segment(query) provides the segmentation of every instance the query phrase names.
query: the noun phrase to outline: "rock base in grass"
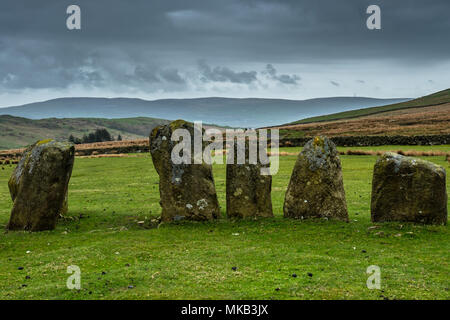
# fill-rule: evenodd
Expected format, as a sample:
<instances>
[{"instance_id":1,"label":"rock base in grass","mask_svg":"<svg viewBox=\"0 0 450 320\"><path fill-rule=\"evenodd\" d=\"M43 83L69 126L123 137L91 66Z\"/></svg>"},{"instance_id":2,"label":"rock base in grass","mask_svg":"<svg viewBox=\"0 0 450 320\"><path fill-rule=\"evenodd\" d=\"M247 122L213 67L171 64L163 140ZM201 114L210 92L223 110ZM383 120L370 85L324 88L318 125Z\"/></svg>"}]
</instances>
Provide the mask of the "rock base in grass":
<instances>
[{"instance_id":1,"label":"rock base in grass","mask_svg":"<svg viewBox=\"0 0 450 320\"><path fill-rule=\"evenodd\" d=\"M402 156L394 153L387 153L378 159L374 167L372 186L371 205L371 217L373 222L397 221L423 223L428 224L447 224L447 218L446 172L444 168L433 163L415 158Z\"/></svg>"},{"instance_id":2,"label":"rock base in grass","mask_svg":"<svg viewBox=\"0 0 450 320\"><path fill-rule=\"evenodd\" d=\"M59 215L67 213L67 204L68 184L71 176L74 160L74 144L57 142L52 140L44 140L38 142L27 148L15 170L14 170L8 183L12 199L14 203L7 229L12 230L25 230L34 231L51 230L55 228L56 222Z\"/></svg>"},{"instance_id":3,"label":"rock base in grass","mask_svg":"<svg viewBox=\"0 0 450 320\"><path fill-rule=\"evenodd\" d=\"M194 164L194 157L193 142L192 146L189 163L174 164L171 158L172 151L178 142L171 141L172 133L178 129L184 129L190 133L192 143L194 140L194 128L193 124L182 120L176 120L167 125L157 127L153 129L150 135L150 151L155 168L159 176L160 204L162 208L161 219L166 222L186 219L198 221L214 219L220 217L220 209L217 198L211 166L203 161L201 164ZM199 131L197 134L203 134Z\"/></svg>"},{"instance_id":4,"label":"rock base in grass","mask_svg":"<svg viewBox=\"0 0 450 320\"><path fill-rule=\"evenodd\" d=\"M325 137L315 137L306 144L297 159L288 187L285 198L284 207L284 216L290 218L304 219L305 218L324 218L348 221L348 214L343 183L341 164L336 147L332 141Z\"/></svg>"}]
</instances>

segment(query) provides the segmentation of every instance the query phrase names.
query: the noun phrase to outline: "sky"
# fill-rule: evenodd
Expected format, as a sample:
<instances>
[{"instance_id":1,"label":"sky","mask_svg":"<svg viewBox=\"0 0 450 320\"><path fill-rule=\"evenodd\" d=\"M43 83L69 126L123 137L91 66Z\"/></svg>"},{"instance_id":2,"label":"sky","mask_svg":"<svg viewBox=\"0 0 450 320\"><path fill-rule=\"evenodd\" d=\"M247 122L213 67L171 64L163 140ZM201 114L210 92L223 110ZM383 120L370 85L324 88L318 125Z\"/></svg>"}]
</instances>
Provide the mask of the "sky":
<instances>
[{"instance_id":1,"label":"sky","mask_svg":"<svg viewBox=\"0 0 450 320\"><path fill-rule=\"evenodd\" d=\"M151 0L42 0L38 1L16 0L2 0L0 4L0 106L4 107L68 96L99 97L136 97L145 99L209 97L250 97L296 99L337 96L361 96L381 98L411 98L450 88L450 1L446 0L306 0ZM68 30L66 26L67 7L74 4L81 8L81 30ZM381 30L369 30L365 23L370 15L365 12L369 5L378 5L381 10Z\"/></svg>"}]
</instances>

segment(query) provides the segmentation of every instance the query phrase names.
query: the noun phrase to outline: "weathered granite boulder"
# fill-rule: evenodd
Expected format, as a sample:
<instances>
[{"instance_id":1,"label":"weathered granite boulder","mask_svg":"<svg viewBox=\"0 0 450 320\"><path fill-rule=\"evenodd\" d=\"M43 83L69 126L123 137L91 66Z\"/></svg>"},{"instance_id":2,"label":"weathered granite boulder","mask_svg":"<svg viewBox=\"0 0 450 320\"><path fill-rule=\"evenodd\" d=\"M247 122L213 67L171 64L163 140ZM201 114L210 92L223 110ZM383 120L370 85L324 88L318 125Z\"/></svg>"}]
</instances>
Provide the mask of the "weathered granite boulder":
<instances>
[{"instance_id":1,"label":"weathered granite boulder","mask_svg":"<svg viewBox=\"0 0 450 320\"><path fill-rule=\"evenodd\" d=\"M371 205L371 217L373 222L398 221L413 222L429 224L447 224L447 204L446 181L446 173L444 168L433 163L415 158L402 156L394 153L386 153L378 159L374 167L372 186Z\"/></svg>"},{"instance_id":2,"label":"weathered granite boulder","mask_svg":"<svg viewBox=\"0 0 450 320\"><path fill-rule=\"evenodd\" d=\"M226 190L227 216L230 218L246 218L269 217L273 217L271 195L272 177L269 175L262 175L261 170L264 166L260 163L259 158L255 164L249 163L249 157L248 155L249 145L247 142L246 150L245 164L237 164L237 151L234 152L234 160L233 164L227 164L226 169Z\"/></svg>"},{"instance_id":3,"label":"weathered granite boulder","mask_svg":"<svg viewBox=\"0 0 450 320\"><path fill-rule=\"evenodd\" d=\"M67 212L67 202L68 184L71 176L74 160L74 154L75 152L73 144L58 142L51 140L44 140L37 142L28 148L23 154L19 163L13 172L8 184L13 202L14 202L9 223L8 222L7 229L12 230L21 230L38 231L54 229L59 215Z\"/></svg>"},{"instance_id":4,"label":"weathered granite boulder","mask_svg":"<svg viewBox=\"0 0 450 320\"><path fill-rule=\"evenodd\" d=\"M325 137L317 137L307 142L298 157L291 177L285 197L284 208L284 216L291 218L301 218L318 217L348 221L348 214L343 183L341 164L336 147L332 141Z\"/></svg>"},{"instance_id":5,"label":"weathered granite boulder","mask_svg":"<svg viewBox=\"0 0 450 320\"><path fill-rule=\"evenodd\" d=\"M203 161L199 164L194 164L194 128L193 124L182 120L176 120L167 125L155 127L150 134L150 151L155 168L159 176L160 204L162 208L161 218L164 222L184 219L201 221L214 219L220 217L220 209L217 198L212 171L212 166ZM187 163L174 164L171 158L172 151L179 142L171 140L172 134L177 129L185 129L190 133L191 139L191 153L188 158ZM200 136L203 132L197 132Z\"/></svg>"}]
</instances>

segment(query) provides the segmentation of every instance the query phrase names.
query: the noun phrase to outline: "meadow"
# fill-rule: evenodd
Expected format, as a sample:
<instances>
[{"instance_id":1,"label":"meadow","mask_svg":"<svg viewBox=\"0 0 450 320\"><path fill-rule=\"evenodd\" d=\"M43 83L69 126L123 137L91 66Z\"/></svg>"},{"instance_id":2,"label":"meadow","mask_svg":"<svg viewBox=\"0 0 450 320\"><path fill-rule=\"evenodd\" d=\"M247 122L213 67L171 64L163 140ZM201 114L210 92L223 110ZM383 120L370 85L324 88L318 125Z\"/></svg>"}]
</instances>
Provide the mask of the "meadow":
<instances>
[{"instance_id":1,"label":"meadow","mask_svg":"<svg viewBox=\"0 0 450 320\"><path fill-rule=\"evenodd\" d=\"M151 220L160 214L158 180L149 154L138 154L131 157L103 158L77 158L70 183L68 216L60 219L56 230L36 233L20 232L1 232L0 237L0 299L449 299L450 249L450 234L448 226L430 226L401 223L374 224L370 222L370 201L372 170L377 156L341 156L345 188L350 219L349 223L319 220L291 220L282 218L282 209L285 191L297 156L289 155L280 157L280 171L273 177L272 196L275 217L261 220L232 221L225 218L225 165L214 165L214 176L223 215L222 219L212 222L184 222L156 225ZM7 185L13 166L6 165L0 171L0 228L4 229L8 221L12 204ZM81 270L81 290L69 290L66 286L68 265L78 265ZM366 268L374 264L381 268L381 290L368 290ZM450 146L416 147L392 146L392 150L429 150L450 151ZM428 157L422 158L444 166L449 173L449 164L444 157ZM301 148L281 148L286 152L298 152ZM391 150L390 145L370 149ZM447 175L447 193L450 191L449 175Z\"/></svg>"}]
</instances>

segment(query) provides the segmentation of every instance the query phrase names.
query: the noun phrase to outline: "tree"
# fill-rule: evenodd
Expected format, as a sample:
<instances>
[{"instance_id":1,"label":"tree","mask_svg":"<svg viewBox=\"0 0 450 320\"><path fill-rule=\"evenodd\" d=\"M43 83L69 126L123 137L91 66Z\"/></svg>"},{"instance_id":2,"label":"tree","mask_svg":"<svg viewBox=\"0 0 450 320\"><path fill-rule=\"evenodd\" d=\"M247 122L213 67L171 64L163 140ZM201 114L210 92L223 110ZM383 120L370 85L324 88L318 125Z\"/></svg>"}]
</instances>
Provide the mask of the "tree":
<instances>
[{"instance_id":1,"label":"tree","mask_svg":"<svg viewBox=\"0 0 450 320\"><path fill-rule=\"evenodd\" d=\"M91 143L98 142L113 141L113 139L109 132L105 129L101 129L96 129L95 132L92 132L87 135L85 134L82 139L82 143Z\"/></svg>"},{"instance_id":2,"label":"tree","mask_svg":"<svg viewBox=\"0 0 450 320\"><path fill-rule=\"evenodd\" d=\"M89 139L87 135L85 133L82 138L82 143L89 143Z\"/></svg>"},{"instance_id":3,"label":"tree","mask_svg":"<svg viewBox=\"0 0 450 320\"><path fill-rule=\"evenodd\" d=\"M122 141L122 136L119 134L117 138L117 141Z\"/></svg>"},{"instance_id":4,"label":"tree","mask_svg":"<svg viewBox=\"0 0 450 320\"><path fill-rule=\"evenodd\" d=\"M79 138L75 137L71 134L69 137L68 141L75 144L81 144L82 142L83 141Z\"/></svg>"}]
</instances>

